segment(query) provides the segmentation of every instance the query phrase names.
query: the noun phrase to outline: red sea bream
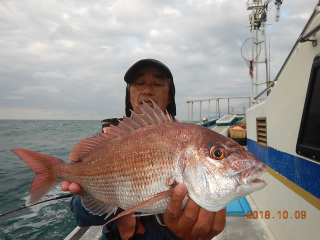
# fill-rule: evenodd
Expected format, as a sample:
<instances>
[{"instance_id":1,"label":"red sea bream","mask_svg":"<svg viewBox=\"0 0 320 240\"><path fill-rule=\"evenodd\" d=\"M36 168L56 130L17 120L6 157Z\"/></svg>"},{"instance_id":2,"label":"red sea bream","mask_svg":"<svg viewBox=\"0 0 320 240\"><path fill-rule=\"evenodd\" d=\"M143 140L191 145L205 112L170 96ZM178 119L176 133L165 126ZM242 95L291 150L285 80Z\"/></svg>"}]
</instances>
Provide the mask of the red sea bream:
<instances>
[{"instance_id":1,"label":"red sea bream","mask_svg":"<svg viewBox=\"0 0 320 240\"><path fill-rule=\"evenodd\" d=\"M63 180L78 183L85 191L81 198L83 206L92 213L100 215L107 213L111 214L119 207L126 210L153 214L165 212L169 198L175 185L179 183L184 183L188 190L188 196L199 205L209 211L218 211L225 207L230 201L247 195L264 187L267 183L256 178L266 171L266 166L256 157L247 151L234 141L213 131L199 125L174 122L169 114L164 114L154 102L154 109L144 103L142 110L143 114L139 115L133 112L130 118L125 117L117 126L111 126L108 132L81 140L72 150L69 157L70 163L65 162L57 158L22 149L13 149L12 151L21 157L36 174L30 190L29 204L35 203L56 185Z\"/></svg>"}]
</instances>

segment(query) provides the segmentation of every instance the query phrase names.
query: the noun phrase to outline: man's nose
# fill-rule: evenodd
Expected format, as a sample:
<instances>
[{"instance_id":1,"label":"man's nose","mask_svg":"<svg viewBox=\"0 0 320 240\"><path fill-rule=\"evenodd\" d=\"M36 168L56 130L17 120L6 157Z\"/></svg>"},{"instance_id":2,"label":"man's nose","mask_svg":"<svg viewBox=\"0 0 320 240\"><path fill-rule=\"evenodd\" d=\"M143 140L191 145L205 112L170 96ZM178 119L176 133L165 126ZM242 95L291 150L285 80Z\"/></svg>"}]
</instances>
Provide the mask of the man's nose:
<instances>
[{"instance_id":1,"label":"man's nose","mask_svg":"<svg viewBox=\"0 0 320 240\"><path fill-rule=\"evenodd\" d=\"M154 90L152 85L150 84L146 84L143 90L142 94L145 95L154 95Z\"/></svg>"}]
</instances>

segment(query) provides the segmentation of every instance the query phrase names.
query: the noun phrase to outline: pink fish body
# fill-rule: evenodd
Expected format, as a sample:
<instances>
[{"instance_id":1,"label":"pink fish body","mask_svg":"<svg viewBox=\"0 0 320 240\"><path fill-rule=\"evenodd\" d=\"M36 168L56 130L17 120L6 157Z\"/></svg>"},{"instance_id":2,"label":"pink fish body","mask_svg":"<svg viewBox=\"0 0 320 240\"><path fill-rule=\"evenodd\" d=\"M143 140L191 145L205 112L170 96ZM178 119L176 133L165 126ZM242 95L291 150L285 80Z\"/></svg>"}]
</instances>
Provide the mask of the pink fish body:
<instances>
[{"instance_id":1,"label":"pink fish body","mask_svg":"<svg viewBox=\"0 0 320 240\"><path fill-rule=\"evenodd\" d=\"M83 206L94 214L101 215L114 213L118 207L132 211L155 214L165 212L170 195L176 183L184 183L187 187L189 196L199 205L209 211L218 211L226 206L230 201L247 195L254 191L262 189L267 183L256 178L266 171L265 165L256 157L242 148L238 143L209 129L198 125L174 122L169 114L165 115L154 102L154 110L146 104L143 105L143 115L138 115L133 112L131 118L125 118L117 127L112 126L107 133L85 139L78 143L71 152L69 158L71 164L57 158L22 149L15 149L11 150L23 159L36 174L30 190L29 204L35 203L56 185L63 180L78 183L86 192L81 198Z\"/></svg>"}]
</instances>

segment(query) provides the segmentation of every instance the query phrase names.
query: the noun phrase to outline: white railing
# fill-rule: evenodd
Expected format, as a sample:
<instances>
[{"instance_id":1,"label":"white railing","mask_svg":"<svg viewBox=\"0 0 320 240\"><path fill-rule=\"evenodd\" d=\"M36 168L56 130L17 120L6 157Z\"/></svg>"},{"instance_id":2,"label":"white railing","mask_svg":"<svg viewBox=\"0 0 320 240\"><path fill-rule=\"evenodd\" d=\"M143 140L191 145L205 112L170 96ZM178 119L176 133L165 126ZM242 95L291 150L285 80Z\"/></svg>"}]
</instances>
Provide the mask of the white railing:
<instances>
[{"instance_id":1,"label":"white railing","mask_svg":"<svg viewBox=\"0 0 320 240\"><path fill-rule=\"evenodd\" d=\"M244 96L246 97L225 97L209 99L196 100L192 100L186 101L188 104L188 117L187 121L189 124L190 120L190 104L191 106L191 123L193 123L193 115L194 103L199 101L200 105L199 118L199 122L202 122L202 103L204 102L208 102L208 107L207 120L210 120L210 103L214 102L216 107L215 112L215 118L219 118L221 117L220 102L222 100L227 100L228 102L227 107L227 111L224 111L228 113L228 114L239 115L245 115L245 106L243 112L244 113L234 113L233 109L234 108L230 107L230 99L248 99L249 107L251 107L250 97L248 96Z\"/></svg>"}]
</instances>

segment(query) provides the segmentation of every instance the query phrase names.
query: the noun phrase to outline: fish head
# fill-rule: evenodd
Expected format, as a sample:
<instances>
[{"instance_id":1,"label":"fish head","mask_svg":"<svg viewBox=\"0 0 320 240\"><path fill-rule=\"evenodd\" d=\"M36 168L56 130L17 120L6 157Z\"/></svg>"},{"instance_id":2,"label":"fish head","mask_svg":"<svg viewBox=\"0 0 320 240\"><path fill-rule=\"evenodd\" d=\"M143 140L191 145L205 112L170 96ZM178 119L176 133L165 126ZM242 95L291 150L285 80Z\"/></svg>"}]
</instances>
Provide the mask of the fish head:
<instances>
[{"instance_id":1,"label":"fish head","mask_svg":"<svg viewBox=\"0 0 320 240\"><path fill-rule=\"evenodd\" d=\"M236 142L231 139L209 130L206 136L199 138L197 142L187 146L184 150L180 159L180 169L182 173L183 181L187 187L189 196L199 205L209 211L218 211L225 207L230 202L234 200L245 196L266 186L264 181L257 178L266 171L266 166L254 155L246 150Z\"/></svg>"}]
</instances>

